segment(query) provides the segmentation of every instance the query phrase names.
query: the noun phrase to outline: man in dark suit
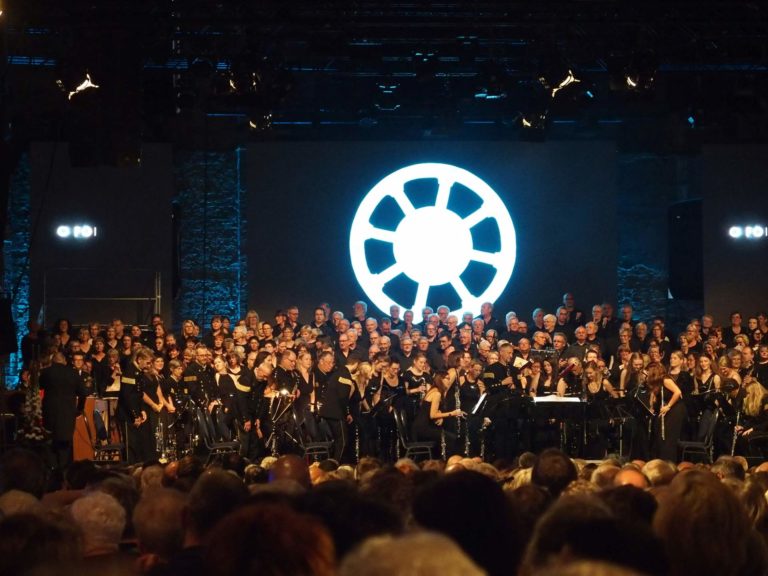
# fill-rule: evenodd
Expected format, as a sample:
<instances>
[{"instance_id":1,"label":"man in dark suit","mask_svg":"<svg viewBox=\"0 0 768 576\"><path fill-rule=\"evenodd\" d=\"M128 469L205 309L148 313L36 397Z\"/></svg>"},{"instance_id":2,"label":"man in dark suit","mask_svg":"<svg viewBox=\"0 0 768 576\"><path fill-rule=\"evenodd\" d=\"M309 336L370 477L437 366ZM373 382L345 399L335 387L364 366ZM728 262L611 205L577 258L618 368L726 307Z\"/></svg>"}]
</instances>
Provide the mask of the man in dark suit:
<instances>
[{"instance_id":1,"label":"man in dark suit","mask_svg":"<svg viewBox=\"0 0 768 576\"><path fill-rule=\"evenodd\" d=\"M40 388L45 392L42 405L44 427L52 433L53 462L55 468L63 468L72 461L73 439L76 416L83 411L87 392L83 381L72 368L66 365L66 358L61 352L54 355L52 365L41 372L40 379Z\"/></svg>"},{"instance_id":2,"label":"man in dark suit","mask_svg":"<svg viewBox=\"0 0 768 576\"><path fill-rule=\"evenodd\" d=\"M319 410L319 415L330 429L333 440L333 457L337 462L341 462L347 439L347 425L352 422L350 399L354 385L350 371L345 365L340 365L330 376L322 398ZM317 362L323 372L330 364L330 353L323 353Z\"/></svg>"}]
</instances>

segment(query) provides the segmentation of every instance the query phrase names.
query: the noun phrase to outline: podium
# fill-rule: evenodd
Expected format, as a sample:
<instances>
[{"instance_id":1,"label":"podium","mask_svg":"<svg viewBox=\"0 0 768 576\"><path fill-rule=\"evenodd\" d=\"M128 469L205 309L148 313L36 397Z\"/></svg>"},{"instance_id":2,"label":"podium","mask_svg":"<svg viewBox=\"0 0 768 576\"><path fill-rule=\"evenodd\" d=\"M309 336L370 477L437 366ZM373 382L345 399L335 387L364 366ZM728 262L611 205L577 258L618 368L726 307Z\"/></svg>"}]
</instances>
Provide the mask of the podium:
<instances>
[{"instance_id":1,"label":"podium","mask_svg":"<svg viewBox=\"0 0 768 576\"><path fill-rule=\"evenodd\" d=\"M89 395L86 399L83 415L78 416L75 423L75 429L73 437L73 452L74 460L85 460L83 459L95 460L95 449L100 443L96 429L93 415L94 411L98 411L102 416L106 429L109 435L111 420L114 416L114 406L116 403L116 399L104 399Z\"/></svg>"}]
</instances>

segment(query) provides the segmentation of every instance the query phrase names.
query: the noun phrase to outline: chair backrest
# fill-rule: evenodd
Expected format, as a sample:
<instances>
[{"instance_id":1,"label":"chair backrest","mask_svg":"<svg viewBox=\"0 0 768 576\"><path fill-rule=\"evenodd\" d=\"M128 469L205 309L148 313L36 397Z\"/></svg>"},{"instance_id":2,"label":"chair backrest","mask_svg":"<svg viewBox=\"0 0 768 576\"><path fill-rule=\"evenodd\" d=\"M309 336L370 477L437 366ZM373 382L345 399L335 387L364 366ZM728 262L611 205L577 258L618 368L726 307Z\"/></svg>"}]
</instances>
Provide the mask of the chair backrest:
<instances>
[{"instance_id":1,"label":"chair backrest","mask_svg":"<svg viewBox=\"0 0 768 576\"><path fill-rule=\"evenodd\" d=\"M406 448L409 440L407 432L407 427L405 421L405 415L402 410L395 408L393 411L397 434L402 446Z\"/></svg>"},{"instance_id":2,"label":"chair backrest","mask_svg":"<svg viewBox=\"0 0 768 576\"><path fill-rule=\"evenodd\" d=\"M211 416L212 424L215 418L214 429L214 436L217 440L230 441L232 437L231 431L226 423L223 407L215 405L213 415Z\"/></svg>"},{"instance_id":3,"label":"chair backrest","mask_svg":"<svg viewBox=\"0 0 768 576\"><path fill-rule=\"evenodd\" d=\"M705 410L702 414L699 425L697 440L707 445L711 444L713 440L719 414L719 410Z\"/></svg>"},{"instance_id":4,"label":"chair backrest","mask_svg":"<svg viewBox=\"0 0 768 576\"><path fill-rule=\"evenodd\" d=\"M109 437L102 415L100 411L94 408L93 415L93 422L96 434L97 441L104 442L108 441Z\"/></svg>"},{"instance_id":5,"label":"chair backrest","mask_svg":"<svg viewBox=\"0 0 768 576\"><path fill-rule=\"evenodd\" d=\"M206 410L196 406L195 411L195 424L199 435L206 445L209 445L213 443L212 431L208 424L209 416Z\"/></svg>"},{"instance_id":6,"label":"chair backrest","mask_svg":"<svg viewBox=\"0 0 768 576\"><path fill-rule=\"evenodd\" d=\"M205 408L202 411L207 430L207 437L210 445L211 444L218 442L218 435L215 428L211 415Z\"/></svg>"}]
</instances>

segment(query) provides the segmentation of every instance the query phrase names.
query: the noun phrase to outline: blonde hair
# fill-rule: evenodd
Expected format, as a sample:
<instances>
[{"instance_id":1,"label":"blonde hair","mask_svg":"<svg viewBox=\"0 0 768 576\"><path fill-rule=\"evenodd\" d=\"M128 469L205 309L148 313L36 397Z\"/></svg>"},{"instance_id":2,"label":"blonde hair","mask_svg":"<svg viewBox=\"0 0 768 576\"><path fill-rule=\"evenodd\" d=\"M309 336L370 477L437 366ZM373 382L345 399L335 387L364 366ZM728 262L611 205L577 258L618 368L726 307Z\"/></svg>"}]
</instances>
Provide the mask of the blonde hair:
<instances>
[{"instance_id":1,"label":"blonde hair","mask_svg":"<svg viewBox=\"0 0 768 576\"><path fill-rule=\"evenodd\" d=\"M748 416L757 418L762 410L763 400L768 391L761 383L753 379L746 387L746 396L744 400L744 413Z\"/></svg>"}]
</instances>

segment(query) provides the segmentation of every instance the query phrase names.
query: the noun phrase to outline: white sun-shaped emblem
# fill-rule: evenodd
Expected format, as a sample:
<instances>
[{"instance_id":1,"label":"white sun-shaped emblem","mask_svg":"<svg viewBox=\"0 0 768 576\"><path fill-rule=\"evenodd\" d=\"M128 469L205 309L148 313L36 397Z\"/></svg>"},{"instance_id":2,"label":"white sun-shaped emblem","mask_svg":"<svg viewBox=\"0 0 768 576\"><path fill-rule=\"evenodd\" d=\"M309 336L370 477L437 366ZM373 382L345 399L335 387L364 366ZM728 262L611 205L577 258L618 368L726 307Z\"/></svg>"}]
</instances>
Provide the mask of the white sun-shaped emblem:
<instances>
[{"instance_id":1,"label":"white sun-shaped emblem","mask_svg":"<svg viewBox=\"0 0 768 576\"><path fill-rule=\"evenodd\" d=\"M350 251L353 270L364 292L378 308L387 311L394 303L405 309L419 310L428 304L430 288L449 283L462 303L458 312L469 311L478 314L481 303L488 301L493 302L502 294L511 277L516 257L516 238L514 226L508 210L496 192L480 178L460 167L439 163L423 163L402 168L385 177L371 189L360 204L353 221L350 236ZM416 207L406 192L406 183L425 179L437 180L437 191L434 205ZM473 294L461 277L472 261L490 265L494 270L493 277L479 294ZM382 270L373 272L366 256L366 243L369 239L391 244L395 262ZM394 199L404 216L393 230L372 224L371 218L381 203L388 198ZM470 213L462 216L448 208L453 188L458 184L477 196L481 204ZM472 229L489 218L494 224L498 239L499 251L476 250ZM411 302L397 302L385 292L387 284L403 274L416 284L415 296Z\"/></svg>"}]
</instances>

